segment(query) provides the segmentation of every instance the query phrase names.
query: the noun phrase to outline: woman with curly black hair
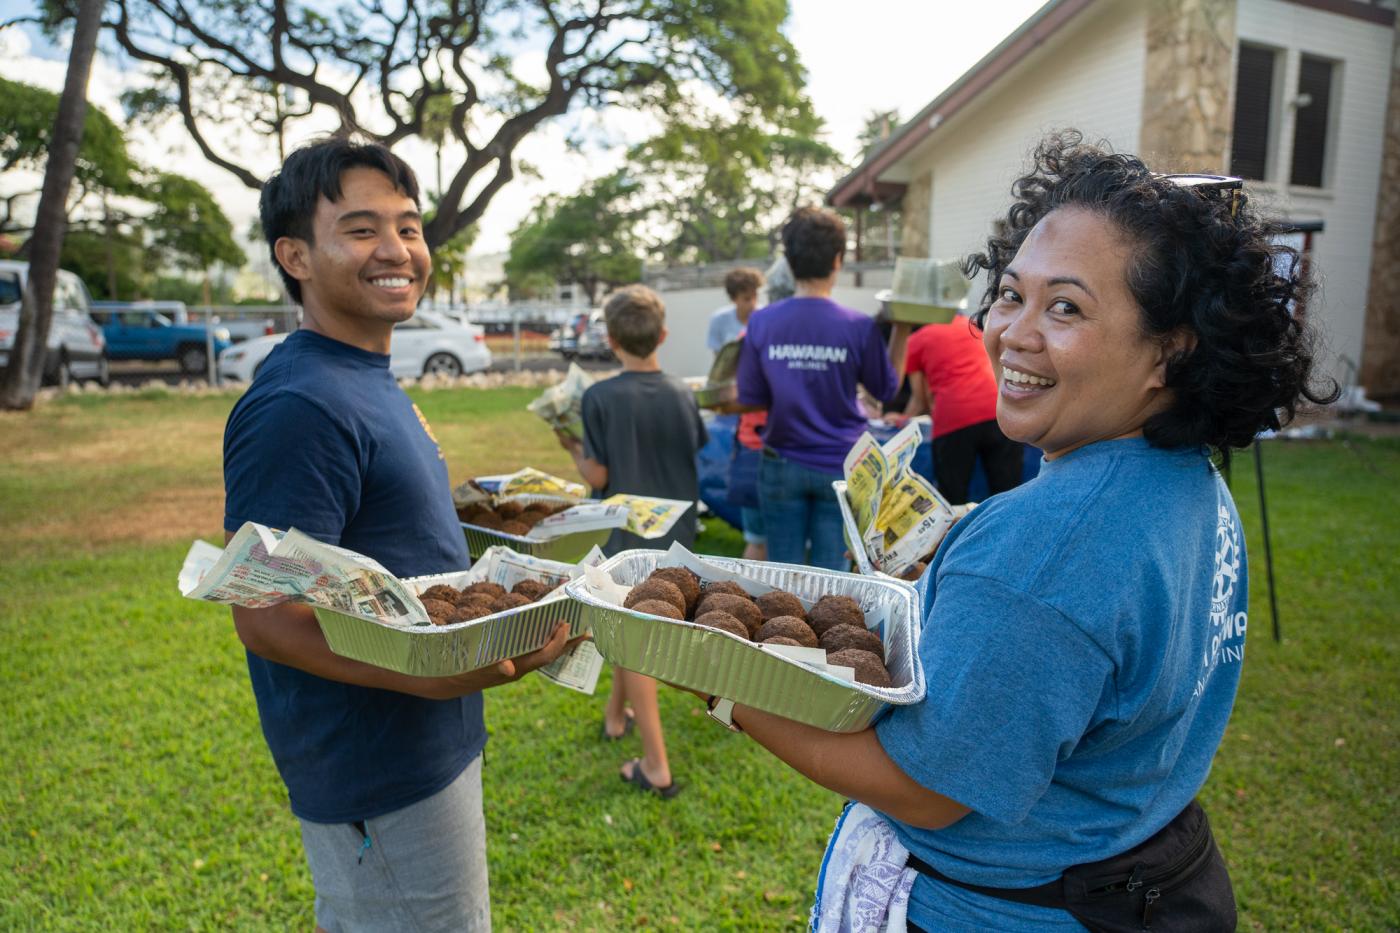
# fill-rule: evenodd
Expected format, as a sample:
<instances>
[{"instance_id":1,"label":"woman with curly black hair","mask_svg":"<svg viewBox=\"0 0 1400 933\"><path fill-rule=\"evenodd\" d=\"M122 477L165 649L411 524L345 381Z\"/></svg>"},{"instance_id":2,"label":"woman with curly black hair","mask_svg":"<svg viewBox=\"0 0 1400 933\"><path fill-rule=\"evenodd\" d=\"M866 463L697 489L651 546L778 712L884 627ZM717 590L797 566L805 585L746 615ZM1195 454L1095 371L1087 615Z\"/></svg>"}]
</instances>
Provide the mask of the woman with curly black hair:
<instances>
[{"instance_id":1,"label":"woman with curly black hair","mask_svg":"<svg viewBox=\"0 0 1400 933\"><path fill-rule=\"evenodd\" d=\"M1204 783L1235 699L1247 632L1247 569L1241 525L1229 492L1212 462L1292 417L1302 400L1329 401L1337 392L1312 389L1310 335L1290 309L1303 291L1294 255L1270 242L1271 229L1252 212L1236 179L1157 176L1135 158L1105 151L1066 133L1042 142L1032 172L1016 181L1005 228L966 267L989 273L979 316L998 385L997 421L1008 436L1043 450L1045 464L1036 480L989 500L952 529L920 583L924 617L919 653L928 687L923 703L896 708L865 732L839 736L737 706L732 721L809 778L858 802L843 813L823 864L813 921L819 929L899 924L936 931L1113 929L1234 929L1235 911L1227 874L1195 797Z\"/></svg>"}]
</instances>

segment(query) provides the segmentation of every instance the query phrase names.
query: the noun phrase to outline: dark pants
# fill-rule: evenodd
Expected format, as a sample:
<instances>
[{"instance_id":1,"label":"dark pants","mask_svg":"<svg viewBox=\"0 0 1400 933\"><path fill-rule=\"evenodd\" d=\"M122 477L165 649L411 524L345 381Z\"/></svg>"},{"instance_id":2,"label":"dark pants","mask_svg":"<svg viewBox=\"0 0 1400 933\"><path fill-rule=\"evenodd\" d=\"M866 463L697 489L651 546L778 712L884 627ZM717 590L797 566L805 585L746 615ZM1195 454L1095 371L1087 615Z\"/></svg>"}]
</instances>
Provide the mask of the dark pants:
<instances>
[{"instance_id":1,"label":"dark pants","mask_svg":"<svg viewBox=\"0 0 1400 933\"><path fill-rule=\"evenodd\" d=\"M987 477L990 493L994 494L1011 489L1019 484L1023 470L1023 455L1021 445L1007 438L1000 430L995 420L989 420L932 438L935 482L939 490L952 505L968 502L968 491L974 467L980 456Z\"/></svg>"}]
</instances>

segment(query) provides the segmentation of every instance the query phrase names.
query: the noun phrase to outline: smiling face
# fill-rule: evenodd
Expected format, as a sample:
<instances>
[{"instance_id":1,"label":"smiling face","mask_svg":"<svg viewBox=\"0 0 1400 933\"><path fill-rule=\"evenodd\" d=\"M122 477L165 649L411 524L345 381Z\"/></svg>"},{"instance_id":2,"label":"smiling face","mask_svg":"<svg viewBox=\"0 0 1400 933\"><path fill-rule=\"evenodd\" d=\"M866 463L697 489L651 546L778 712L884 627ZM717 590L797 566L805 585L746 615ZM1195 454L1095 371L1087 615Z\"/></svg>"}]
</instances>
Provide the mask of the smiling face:
<instances>
[{"instance_id":1,"label":"smiling face","mask_svg":"<svg viewBox=\"0 0 1400 933\"><path fill-rule=\"evenodd\" d=\"M345 342L386 352L393 324L411 318L425 289L431 266L430 253L423 238L421 216L413 199L397 188L384 173L368 167L354 167L341 174L341 197L335 202L320 197L313 220L314 242L285 237L277 243L279 261L300 283L308 323L314 328Z\"/></svg>"},{"instance_id":2,"label":"smiling face","mask_svg":"<svg viewBox=\"0 0 1400 933\"><path fill-rule=\"evenodd\" d=\"M991 359L998 382L997 421L1007 437L1038 447L1049 460L1096 441L1140 435L1145 422L1170 402L1165 385L1165 362L1181 341L1153 341L1142 332L1142 312L1128 285L1127 276L1133 245L1109 219L1081 208L1067 207L1052 211L1032 229L1000 279L999 292L985 320L984 344Z\"/></svg>"}]
</instances>

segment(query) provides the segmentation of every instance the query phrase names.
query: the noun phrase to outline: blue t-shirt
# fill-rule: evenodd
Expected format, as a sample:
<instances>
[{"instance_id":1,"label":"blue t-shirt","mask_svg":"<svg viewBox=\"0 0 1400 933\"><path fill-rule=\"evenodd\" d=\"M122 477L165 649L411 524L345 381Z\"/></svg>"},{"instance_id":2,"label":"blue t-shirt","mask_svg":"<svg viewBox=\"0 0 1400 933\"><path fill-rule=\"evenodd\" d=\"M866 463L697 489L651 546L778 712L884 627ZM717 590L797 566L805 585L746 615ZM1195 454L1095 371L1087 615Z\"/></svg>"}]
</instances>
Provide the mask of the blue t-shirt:
<instances>
[{"instance_id":1,"label":"blue t-shirt","mask_svg":"<svg viewBox=\"0 0 1400 933\"><path fill-rule=\"evenodd\" d=\"M1054 879L1068 867L1113 856L1148 838L1182 810L1200 791L1224 732L1239 682L1247 621L1247 574L1241 525L1229 491L1201 451L1152 449L1141 437L1096 443L1044 464L1036 480L988 500L953 528L921 581L925 619L919 649L928 688L924 703L892 710L876 727L880 743L895 763L918 782L974 811L945 829L930 831L891 821L906 847L949 877L988 887L1029 887ZM911 895L910 920L930 930L1008 930L1080 929L1067 913L996 900L920 876Z\"/></svg>"},{"instance_id":2,"label":"blue t-shirt","mask_svg":"<svg viewBox=\"0 0 1400 933\"><path fill-rule=\"evenodd\" d=\"M743 334L746 324L739 320L735 306L731 304L715 311L711 316L707 333L706 344L711 353L716 353L725 345L739 338Z\"/></svg>"},{"instance_id":3,"label":"blue t-shirt","mask_svg":"<svg viewBox=\"0 0 1400 933\"><path fill-rule=\"evenodd\" d=\"M273 351L229 417L224 436L225 529L234 532L247 520L282 529L294 527L324 542L366 554L400 577L459 571L470 565L464 537L454 511L445 460L424 418L390 373L388 356L359 349L306 330L298 330ZM248 666L264 734L288 790L293 813L312 822L352 822L388 813L430 796L449 784L480 752L486 740L480 694L441 702L331 681L249 654Z\"/></svg>"},{"instance_id":4,"label":"blue t-shirt","mask_svg":"<svg viewBox=\"0 0 1400 933\"><path fill-rule=\"evenodd\" d=\"M841 475L846 454L869 425L857 402L858 382L880 401L891 400L900 388L874 318L824 298L793 297L766 307L750 317L741 352L737 380L740 403L766 408L770 414L763 435L764 443L786 458L819 472Z\"/></svg>"}]
</instances>

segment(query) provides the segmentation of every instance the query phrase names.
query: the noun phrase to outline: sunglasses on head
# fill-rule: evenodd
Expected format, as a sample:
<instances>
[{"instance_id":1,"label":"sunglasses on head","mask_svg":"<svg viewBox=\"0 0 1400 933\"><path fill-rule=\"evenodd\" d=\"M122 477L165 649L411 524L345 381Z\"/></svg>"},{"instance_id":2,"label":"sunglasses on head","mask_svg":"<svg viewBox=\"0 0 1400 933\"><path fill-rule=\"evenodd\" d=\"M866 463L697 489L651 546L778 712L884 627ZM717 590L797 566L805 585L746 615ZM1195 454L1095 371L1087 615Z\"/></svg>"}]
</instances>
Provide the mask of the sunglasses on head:
<instances>
[{"instance_id":1,"label":"sunglasses on head","mask_svg":"<svg viewBox=\"0 0 1400 933\"><path fill-rule=\"evenodd\" d=\"M1240 206L1245 200L1244 187L1244 179L1238 177L1196 173L1183 173L1181 174L1154 174L1153 177L1167 181L1179 187L1199 190L1205 193L1228 195L1230 214L1232 218L1236 217Z\"/></svg>"}]
</instances>

